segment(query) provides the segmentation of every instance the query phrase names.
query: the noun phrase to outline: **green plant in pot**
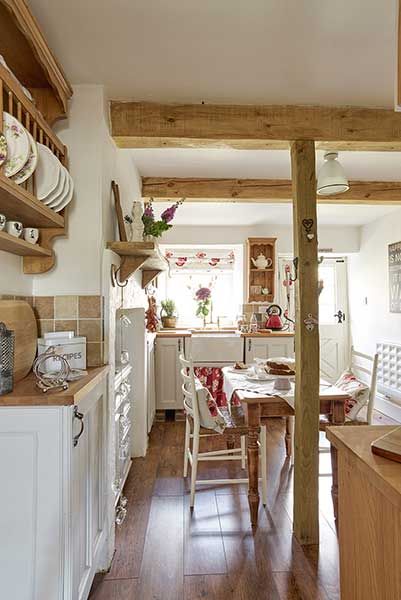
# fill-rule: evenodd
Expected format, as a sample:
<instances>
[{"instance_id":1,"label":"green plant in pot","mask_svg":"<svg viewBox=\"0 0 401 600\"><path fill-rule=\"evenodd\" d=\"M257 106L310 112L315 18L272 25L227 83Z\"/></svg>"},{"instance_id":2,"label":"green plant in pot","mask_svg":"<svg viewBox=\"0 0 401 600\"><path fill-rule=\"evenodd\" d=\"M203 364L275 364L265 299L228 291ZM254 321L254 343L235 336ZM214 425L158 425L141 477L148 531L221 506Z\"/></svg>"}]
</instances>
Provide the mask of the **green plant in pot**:
<instances>
[{"instance_id":1,"label":"green plant in pot","mask_svg":"<svg viewBox=\"0 0 401 600\"><path fill-rule=\"evenodd\" d=\"M176 307L175 302L171 299L166 299L161 302L161 314L160 312L163 328L175 328L177 319L176 312Z\"/></svg>"}]
</instances>

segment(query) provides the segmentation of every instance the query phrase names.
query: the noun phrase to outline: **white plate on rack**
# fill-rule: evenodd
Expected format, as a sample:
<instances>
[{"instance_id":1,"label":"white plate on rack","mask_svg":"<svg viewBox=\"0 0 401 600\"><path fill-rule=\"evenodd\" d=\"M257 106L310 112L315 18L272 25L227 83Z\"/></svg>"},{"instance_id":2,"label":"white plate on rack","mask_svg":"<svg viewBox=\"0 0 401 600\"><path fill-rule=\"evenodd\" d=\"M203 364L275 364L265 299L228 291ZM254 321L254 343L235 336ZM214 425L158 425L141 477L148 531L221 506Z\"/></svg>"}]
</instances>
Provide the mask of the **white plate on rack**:
<instances>
[{"instance_id":1,"label":"white plate on rack","mask_svg":"<svg viewBox=\"0 0 401 600\"><path fill-rule=\"evenodd\" d=\"M73 195L74 189L74 185L73 180L71 176L67 170L65 169L66 171L67 177L69 181L69 188L68 192L66 196L60 204L55 208L54 207L55 212L59 212L63 209L71 202Z\"/></svg>"},{"instance_id":2,"label":"white plate on rack","mask_svg":"<svg viewBox=\"0 0 401 600\"><path fill-rule=\"evenodd\" d=\"M35 175L36 175L36 195L39 200L44 201L48 198L48 196L54 192L58 186L61 174L61 164L55 155L51 151L50 149L42 144L38 143L37 145L39 157Z\"/></svg>"},{"instance_id":3,"label":"white plate on rack","mask_svg":"<svg viewBox=\"0 0 401 600\"><path fill-rule=\"evenodd\" d=\"M7 156L4 167L4 172L7 177L11 177L17 174L23 167L28 160L30 153L30 141L26 130L18 120L10 114L4 111L3 114L3 132L5 136L7 144Z\"/></svg>"},{"instance_id":4,"label":"white plate on rack","mask_svg":"<svg viewBox=\"0 0 401 600\"><path fill-rule=\"evenodd\" d=\"M50 202L46 199L45 203L49 206L47 207L54 209L62 203L69 192L70 183L69 181L68 174L64 166L62 164L61 171L60 183L64 183L61 192L52 200Z\"/></svg>"},{"instance_id":5,"label":"white plate on rack","mask_svg":"<svg viewBox=\"0 0 401 600\"><path fill-rule=\"evenodd\" d=\"M27 180L33 173L35 171L38 161L38 152L37 145L34 139L30 133L26 130L29 139L30 145L30 152L29 157L27 161L20 171L15 175L11 178L18 184L20 184Z\"/></svg>"},{"instance_id":6,"label":"white plate on rack","mask_svg":"<svg viewBox=\"0 0 401 600\"><path fill-rule=\"evenodd\" d=\"M65 192L66 181L67 179L65 171L63 167L60 162L60 174L57 186L43 201L43 203L50 207L56 206L62 199ZM57 162L59 160L56 158Z\"/></svg>"}]
</instances>

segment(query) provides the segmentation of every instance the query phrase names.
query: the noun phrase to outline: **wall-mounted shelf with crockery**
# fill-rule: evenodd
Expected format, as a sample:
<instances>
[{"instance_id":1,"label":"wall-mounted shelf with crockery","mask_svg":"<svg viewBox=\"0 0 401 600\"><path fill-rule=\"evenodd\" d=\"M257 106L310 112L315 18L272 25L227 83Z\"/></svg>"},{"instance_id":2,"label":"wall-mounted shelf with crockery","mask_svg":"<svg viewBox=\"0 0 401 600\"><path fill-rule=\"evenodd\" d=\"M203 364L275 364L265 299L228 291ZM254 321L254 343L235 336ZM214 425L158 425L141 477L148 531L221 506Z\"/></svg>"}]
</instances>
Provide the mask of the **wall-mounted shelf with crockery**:
<instances>
[{"instance_id":1,"label":"wall-mounted shelf with crockery","mask_svg":"<svg viewBox=\"0 0 401 600\"><path fill-rule=\"evenodd\" d=\"M154 242L108 242L106 246L121 257L121 262L119 268L112 264L112 277L113 285L117 285L124 286L129 277L139 270L142 270L142 287L143 289L148 285L163 271L168 270L168 265L167 261L161 254L157 244Z\"/></svg>"}]
</instances>

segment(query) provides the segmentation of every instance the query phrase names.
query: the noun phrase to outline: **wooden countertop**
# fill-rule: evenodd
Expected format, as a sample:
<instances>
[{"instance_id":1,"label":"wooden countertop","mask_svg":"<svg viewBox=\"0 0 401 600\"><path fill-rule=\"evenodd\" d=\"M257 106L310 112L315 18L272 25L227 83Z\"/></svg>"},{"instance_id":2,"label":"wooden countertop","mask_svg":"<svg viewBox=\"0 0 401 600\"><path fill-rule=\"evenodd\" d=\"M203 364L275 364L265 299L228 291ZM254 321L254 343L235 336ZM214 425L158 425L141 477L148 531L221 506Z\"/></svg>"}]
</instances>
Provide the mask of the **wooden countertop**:
<instances>
[{"instance_id":1,"label":"wooden countertop","mask_svg":"<svg viewBox=\"0 0 401 600\"><path fill-rule=\"evenodd\" d=\"M9 394L0 396L0 407L19 406L62 406L75 405L103 379L109 371L109 365L100 367L88 368L88 375L74 382L70 382L68 390L56 392L49 391L44 393L36 387L35 378L32 373L14 385L14 390Z\"/></svg>"},{"instance_id":2,"label":"wooden countertop","mask_svg":"<svg viewBox=\"0 0 401 600\"><path fill-rule=\"evenodd\" d=\"M159 337L174 338L187 337L191 337L192 333L191 331L187 330L161 330L157 332L156 331L156 336Z\"/></svg>"},{"instance_id":3,"label":"wooden countertop","mask_svg":"<svg viewBox=\"0 0 401 600\"><path fill-rule=\"evenodd\" d=\"M348 452L354 465L358 468L369 478L370 482L394 504L401 509L401 464L373 454L371 450L371 444L380 437L394 430L398 426L348 426L344 427L328 427L326 435L330 442L341 452Z\"/></svg>"},{"instance_id":4,"label":"wooden countertop","mask_svg":"<svg viewBox=\"0 0 401 600\"><path fill-rule=\"evenodd\" d=\"M269 332L265 332L247 333L241 333L241 337L252 338L260 338L267 337L265 338L274 337L294 337L294 333L293 332L283 331L273 331Z\"/></svg>"},{"instance_id":5,"label":"wooden countertop","mask_svg":"<svg viewBox=\"0 0 401 600\"><path fill-rule=\"evenodd\" d=\"M206 330L202 331L196 330L197 331L173 329L175 330L161 330L156 333L157 337L167 337L171 338L180 337L190 337L194 334L200 334L206 336L208 333L213 334L221 333L222 334L226 333L230 333L234 330L226 330L222 329L218 330ZM288 337L293 337L295 333L284 331L274 331L270 332L244 333L239 333L239 337L254 338L260 338L267 337L265 338Z\"/></svg>"}]
</instances>

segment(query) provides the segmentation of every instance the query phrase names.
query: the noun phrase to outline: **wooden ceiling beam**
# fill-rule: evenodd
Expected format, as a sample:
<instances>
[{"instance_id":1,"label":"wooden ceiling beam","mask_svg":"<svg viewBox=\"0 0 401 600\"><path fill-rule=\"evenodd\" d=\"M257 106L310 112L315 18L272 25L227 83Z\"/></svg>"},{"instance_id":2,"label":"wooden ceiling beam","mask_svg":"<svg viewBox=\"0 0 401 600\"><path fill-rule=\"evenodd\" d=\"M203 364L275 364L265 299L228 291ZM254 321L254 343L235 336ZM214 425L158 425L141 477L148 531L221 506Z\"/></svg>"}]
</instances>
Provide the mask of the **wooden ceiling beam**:
<instances>
[{"instance_id":1,"label":"wooden ceiling beam","mask_svg":"<svg viewBox=\"0 0 401 600\"><path fill-rule=\"evenodd\" d=\"M227 105L205 104L165 104L146 102L132 102L112 101L110 105L111 129L113 138L118 146L124 148L145 148L168 147L198 148L202 147L252 149L286 149L292 139L316 140L318 148L337 150L401 150L401 115L390 109L354 107L336 107L285 105Z\"/></svg>"},{"instance_id":2,"label":"wooden ceiling beam","mask_svg":"<svg viewBox=\"0 0 401 600\"><path fill-rule=\"evenodd\" d=\"M271 179L223 179L143 177L142 182L142 198L154 198L155 202L168 199L185 197L188 201L195 202L280 203L292 202L292 187L291 180ZM327 204L401 204L401 182L350 181L350 189L345 193L332 196L317 196L317 202Z\"/></svg>"}]
</instances>

